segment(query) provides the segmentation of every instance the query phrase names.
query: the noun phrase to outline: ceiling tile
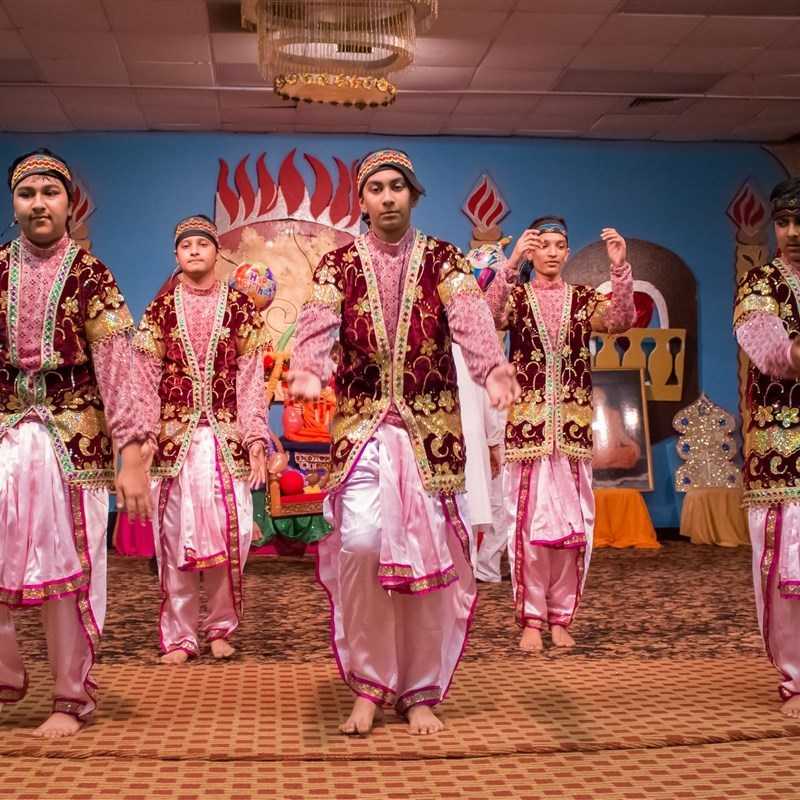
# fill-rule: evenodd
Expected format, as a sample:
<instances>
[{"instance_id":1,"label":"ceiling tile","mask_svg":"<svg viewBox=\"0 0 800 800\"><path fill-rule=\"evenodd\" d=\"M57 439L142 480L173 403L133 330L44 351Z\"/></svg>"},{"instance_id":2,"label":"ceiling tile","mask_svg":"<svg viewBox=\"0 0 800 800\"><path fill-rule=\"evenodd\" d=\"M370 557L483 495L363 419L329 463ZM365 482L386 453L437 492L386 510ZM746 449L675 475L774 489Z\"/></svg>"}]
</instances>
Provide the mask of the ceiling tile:
<instances>
[{"instance_id":1,"label":"ceiling tile","mask_svg":"<svg viewBox=\"0 0 800 800\"><path fill-rule=\"evenodd\" d=\"M124 85L129 83L129 77L128 72L119 57L104 60L96 59L88 55L83 59L40 59L37 63L44 78L47 82L55 84L81 84L92 85L98 83L98 76L102 76L102 83Z\"/></svg>"},{"instance_id":2,"label":"ceiling tile","mask_svg":"<svg viewBox=\"0 0 800 800\"><path fill-rule=\"evenodd\" d=\"M566 71L555 88L565 91L578 91L611 92L642 95L651 94L671 94L702 93L721 80L722 74L659 73L651 72L600 71L576 70L571 69Z\"/></svg>"},{"instance_id":3,"label":"ceiling tile","mask_svg":"<svg viewBox=\"0 0 800 800\"><path fill-rule=\"evenodd\" d=\"M664 59L671 50L671 45L656 45L650 44L628 45L619 44L611 46L596 41L584 47L572 61L569 66L574 69L634 70L650 69Z\"/></svg>"},{"instance_id":4,"label":"ceiling tile","mask_svg":"<svg viewBox=\"0 0 800 800\"><path fill-rule=\"evenodd\" d=\"M771 43L771 47L779 49L789 48L790 49L797 46L797 43L800 39L800 21L792 23L784 18L783 23L782 33Z\"/></svg>"},{"instance_id":5,"label":"ceiling tile","mask_svg":"<svg viewBox=\"0 0 800 800\"><path fill-rule=\"evenodd\" d=\"M569 130L574 131L588 131L595 123L602 114L595 113L547 114L535 111L525 117L524 122L520 127L526 130L547 131Z\"/></svg>"},{"instance_id":6,"label":"ceiling tile","mask_svg":"<svg viewBox=\"0 0 800 800\"><path fill-rule=\"evenodd\" d=\"M519 44L523 44L534 50L538 44L555 45L581 45L589 40L605 20L605 15L591 14L544 14L525 12L516 12L510 16L498 38L498 42Z\"/></svg>"},{"instance_id":7,"label":"ceiling tile","mask_svg":"<svg viewBox=\"0 0 800 800\"><path fill-rule=\"evenodd\" d=\"M294 111L298 123L328 123L341 126L351 124L355 119L360 124L369 124L374 120L377 114L382 113L385 109L363 109L328 106L316 103L312 104L300 103Z\"/></svg>"},{"instance_id":8,"label":"ceiling tile","mask_svg":"<svg viewBox=\"0 0 800 800\"><path fill-rule=\"evenodd\" d=\"M239 33L214 33L210 36L214 61L241 64L256 64L258 59L258 49L257 36L253 33L243 32Z\"/></svg>"},{"instance_id":9,"label":"ceiling tile","mask_svg":"<svg viewBox=\"0 0 800 800\"><path fill-rule=\"evenodd\" d=\"M207 6L205 0L132 0L103 0L112 28L117 31L135 32L139 31L149 33L156 31L162 34L171 32L183 34L205 33L209 31Z\"/></svg>"},{"instance_id":10,"label":"ceiling tile","mask_svg":"<svg viewBox=\"0 0 800 800\"><path fill-rule=\"evenodd\" d=\"M774 16L781 17L791 17L800 18L800 9L797 4L796 0L715 0L713 7L714 13L722 15L742 15L754 17Z\"/></svg>"},{"instance_id":11,"label":"ceiling tile","mask_svg":"<svg viewBox=\"0 0 800 800\"><path fill-rule=\"evenodd\" d=\"M146 130L148 126L143 114L138 107L124 107L80 106L71 109L66 113L76 130Z\"/></svg>"},{"instance_id":12,"label":"ceiling tile","mask_svg":"<svg viewBox=\"0 0 800 800\"><path fill-rule=\"evenodd\" d=\"M594 137L613 138L642 138L646 139L651 138L668 123L670 117L651 115L653 116L639 115L617 115L613 114L604 116L595 122L590 131L590 135Z\"/></svg>"},{"instance_id":13,"label":"ceiling tile","mask_svg":"<svg viewBox=\"0 0 800 800\"><path fill-rule=\"evenodd\" d=\"M789 138L800 135L800 121L756 120L754 122L743 125L735 129L732 133L733 137L740 140L753 141L784 141Z\"/></svg>"},{"instance_id":14,"label":"ceiling tile","mask_svg":"<svg viewBox=\"0 0 800 800\"><path fill-rule=\"evenodd\" d=\"M681 44L702 47L767 47L781 35L787 26L784 20L772 18L756 18L713 16L705 19L683 40Z\"/></svg>"},{"instance_id":15,"label":"ceiling tile","mask_svg":"<svg viewBox=\"0 0 800 800\"><path fill-rule=\"evenodd\" d=\"M757 57L751 60L742 71L767 75L772 74L783 74L796 75L800 74L800 41L795 48L787 49L773 49L761 52Z\"/></svg>"},{"instance_id":16,"label":"ceiling tile","mask_svg":"<svg viewBox=\"0 0 800 800\"><path fill-rule=\"evenodd\" d=\"M270 124L269 126L264 126L260 124L253 124L249 125L245 123L224 123L220 126L223 131L234 132L271 133L271 132L280 133L293 133L297 131L293 124L289 125Z\"/></svg>"},{"instance_id":17,"label":"ceiling tile","mask_svg":"<svg viewBox=\"0 0 800 800\"><path fill-rule=\"evenodd\" d=\"M4 0L3 5L13 24L19 28L25 28L67 31L109 31L108 20L100 0Z\"/></svg>"},{"instance_id":18,"label":"ceiling tile","mask_svg":"<svg viewBox=\"0 0 800 800\"><path fill-rule=\"evenodd\" d=\"M621 0L517 0L516 11L534 11L542 13L555 12L566 14L607 14L615 10Z\"/></svg>"},{"instance_id":19,"label":"ceiling tile","mask_svg":"<svg viewBox=\"0 0 800 800\"><path fill-rule=\"evenodd\" d=\"M546 91L552 89L562 73L558 70L544 71L534 71L503 69L497 69L481 66L476 72L470 85L471 89L490 90L501 92L505 90L514 91Z\"/></svg>"},{"instance_id":20,"label":"ceiling tile","mask_svg":"<svg viewBox=\"0 0 800 800\"><path fill-rule=\"evenodd\" d=\"M750 68L750 65L762 50L758 48L750 47L695 47L681 46L676 48L660 63L655 67L656 71L677 73L732 72Z\"/></svg>"},{"instance_id":21,"label":"ceiling tile","mask_svg":"<svg viewBox=\"0 0 800 800\"><path fill-rule=\"evenodd\" d=\"M788 101L769 101L765 103L763 108L756 118L756 122L777 121L783 121L789 124L797 125L799 131L800 129L800 100Z\"/></svg>"},{"instance_id":22,"label":"ceiling tile","mask_svg":"<svg viewBox=\"0 0 800 800\"><path fill-rule=\"evenodd\" d=\"M667 15L703 15L711 13L718 0L623 0L618 10L622 13L648 14L660 16Z\"/></svg>"},{"instance_id":23,"label":"ceiling tile","mask_svg":"<svg viewBox=\"0 0 800 800\"><path fill-rule=\"evenodd\" d=\"M624 112L630 102L630 98L609 96L597 97L571 96L554 96L542 96L537 102L534 109L535 115L566 116L594 115L595 118L607 113Z\"/></svg>"},{"instance_id":24,"label":"ceiling tile","mask_svg":"<svg viewBox=\"0 0 800 800\"><path fill-rule=\"evenodd\" d=\"M52 91L43 87L0 87L0 130L31 131L68 130L72 129L72 125L64 112L58 99Z\"/></svg>"},{"instance_id":25,"label":"ceiling tile","mask_svg":"<svg viewBox=\"0 0 800 800\"><path fill-rule=\"evenodd\" d=\"M729 119L700 116L683 115L669 119L657 133L656 138L665 140L692 141L703 139L709 140L722 140L732 138L733 130L736 124Z\"/></svg>"},{"instance_id":26,"label":"ceiling tile","mask_svg":"<svg viewBox=\"0 0 800 800\"><path fill-rule=\"evenodd\" d=\"M508 18L508 13L485 10L487 4L481 1L481 12L461 10L442 13L426 35L433 37L492 37L498 34Z\"/></svg>"},{"instance_id":27,"label":"ceiling tile","mask_svg":"<svg viewBox=\"0 0 800 800\"><path fill-rule=\"evenodd\" d=\"M271 88L258 91L237 91L233 90L229 91L218 91L219 102L221 109L232 108L281 108L286 106L287 102L273 92Z\"/></svg>"},{"instance_id":28,"label":"ceiling tile","mask_svg":"<svg viewBox=\"0 0 800 800\"><path fill-rule=\"evenodd\" d=\"M512 46L499 40L494 43L484 59L481 66L496 69L521 69L541 71L560 69L568 65L577 55L580 51L580 45L550 45L542 44L529 47Z\"/></svg>"},{"instance_id":29,"label":"ceiling tile","mask_svg":"<svg viewBox=\"0 0 800 800\"><path fill-rule=\"evenodd\" d=\"M0 81L9 82L31 82L33 83L42 81L42 74L36 62L31 59L20 59L16 60L0 60Z\"/></svg>"},{"instance_id":30,"label":"ceiling tile","mask_svg":"<svg viewBox=\"0 0 800 800\"><path fill-rule=\"evenodd\" d=\"M37 86L25 87L6 87L0 86L0 117L4 117L16 110L25 110L29 108L41 107L46 110L50 110L54 108L60 108L60 104L54 92L49 88Z\"/></svg>"},{"instance_id":31,"label":"ceiling tile","mask_svg":"<svg viewBox=\"0 0 800 800\"><path fill-rule=\"evenodd\" d=\"M217 93L212 90L172 89L134 89L136 99L141 106L163 106L178 109L184 108L197 109L203 109L216 112L218 106Z\"/></svg>"},{"instance_id":32,"label":"ceiling tile","mask_svg":"<svg viewBox=\"0 0 800 800\"><path fill-rule=\"evenodd\" d=\"M440 133L447 121L449 115L441 114L410 114L377 115L370 126L371 132L389 134L398 133L406 135L434 135Z\"/></svg>"},{"instance_id":33,"label":"ceiling tile","mask_svg":"<svg viewBox=\"0 0 800 800\"><path fill-rule=\"evenodd\" d=\"M398 88L413 89L422 89L431 91L461 89L467 88L471 82L474 72L473 68L463 67L421 67L413 66L393 76Z\"/></svg>"},{"instance_id":34,"label":"ceiling tile","mask_svg":"<svg viewBox=\"0 0 800 800\"><path fill-rule=\"evenodd\" d=\"M333 133L338 134L350 133L357 134L364 134L369 133L370 128L368 123L354 123L346 125L334 125L323 123L294 124L294 131L298 133L322 133L329 134Z\"/></svg>"},{"instance_id":35,"label":"ceiling tile","mask_svg":"<svg viewBox=\"0 0 800 800\"><path fill-rule=\"evenodd\" d=\"M271 83L266 82L262 76L257 65L253 64L223 63L217 62L214 66L214 72L216 79L217 85L228 86L247 86L251 85L260 86L271 86Z\"/></svg>"},{"instance_id":36,"label":"ceiling tile","mask_svg":"<svg viewBox=\"0 0 800 800\"><path fill-rule=\"evenodd\" d=\"M440 16L449 15L459 11L463 12L470 11L485 11L489 12L502 11L511 11L517 4L519 0L439 0Z\"/></svg>"},{"instance_id":37,"label":"ceiling tile","mask_svg":"<svg viewBox=\"0 0 800 800\"><path fill-rule=\"evenodd\" d=\"M751 119L764 110L767 105L766 101L754 100L706 98L694 102L689 111L689 116L696 118L718 119L729 123L737 121L743 121Z\"/></svg>"},{"instance_id":38,"label":"ceiling tile","mask_svg":"<svg viewBox=\"0 0 800 800\"><path fill-rule=\"evenodd\" d=\"M199 63L212 61L208 36L199 34L189 35L149 35L134 33L121 33L116 35L121 53L126 62Z\"/></svg>"},{"instance_id":39,"label":"ceiling tile","mask_svg":"<svg viewBox=\"0 0 800 800\"><path fill-rule=\"evenodd\" d=\"M57 60L61 59L78 60L91 56L106 60L120 61L119 49L114 35L110 32L94 31L81 32L23 29L21 36L31 54L38 59Z\"/></svg>"},{"instance_id":40,"label":"ceiling tile","mask_svg":"<svg viewBox=\"0 0 800 800\"><path fill-rule=\"evenodd\" d=\"M216 109L211 110L206 108L176 108L168 106L149 106L141 104L141 109L149 125L156 126L167 124L171 125L175 124L197 126L217 127L220 123L219 114Z\"/></svg>"},{"instance_id":41,"label":"ceiling tile","mask_svg":"<svg viewBox=\"0 0 800 800\"><path fill-rule=\"evenodd\" d=\"M632 115L651 115L678 116L690 109L695 101L690 98L654 98L640 97L638 98L626 98L627 104L624 113Z\"/></svg>"},{"instance_id":42,"label":"ceiling tile","mask_svg":"<svg viewBox=\"0 0 800 800\"><path fill-rule=\"evenodd\" d=\"M496 118L512 114L525 114L531 111L538 100L537 96L525 95L516 95L510 94L493 96L489 95L467 95L463 96L456 107L455 112L459 115L483 115L489 118Z\"/></svg>"},{"instance_id":43,"label":"ceiling tile","mask_svg":"<svg viewBox=\"0 0 800 800\"><path fill-rule=\"evenodd\" d=\"M0 29L6 30L7 29L13 29L16 27L9 17L7 12L0 5Z\"/></svg>"},{"instance_id":44,"label":"ceiling tile","mask_svg":"<svg viewBox=\"0 0 800 800\"><path fill-rule=\"evenodd\" d=\"M488 50L490 45L490 38L423 37L417 39L414 63L419 66L477 66Z\"/></svg>"},{"instance_id":45,"label":"ceiling tile","mask_svg":"<svg viewBox=\"0 0 800 800\"><path fill-rule=\"evenodd\" d=\"M297 110L288 104L285 108L222 108L222 125L236 125L289 125L295 122L297 118Z\"/></svg>"},{"instance_id":46,"label":"ceiling tile","mask_svg":"<svg viewBox=\"0 0 800 800\"><path fill-rule=\"evenodd\" d=\"M610 46L617 44L637 45L648 44L675 45L679 43L702 22L703 17L664 13L657 16L636 14L612 14L594 35L593 41Z\"/></svg>"},{"instance_id":47,"label":"ceiling tile","mask_svg":"<svg viewBox=\"0 0 800 800\"><path fill-rule=\"evenodd\" d=\"M19 32L12 30L0 30L0 60L25 60L30 58L31 54L25 44Z\"/></svg>"},{"instance_id":48,"label":"ceiling tile","mask_svg":"<svg viewBox=\"0 0 800 800\"><path fill-rule=\"evenodd\" d=\"M240 2L230 2L215 0L208 0L207 5L209 27L211 32L229 33L242 32Z\"/></svg>"},{"instance_id":49,"label":"ceiling tile","mask_svg":"<svg viewBox=\"0 0 800 800\"><path fill-rule=\"evenodd\" d=\"M212 81L211 65L203 63L199 64L137 62L129 62L127 66L131 84L135 85L202 86L212 86Z\"/></svg>"},{"instance_id":50,"label":"ceiling tile","mask_svg":"<svg viewBox=\"0 0 800 800\"><path fill-rule=\"evenodd\" d=\"M385 113L450 113L455 109L462 95L458 94L435 94L428 92L414 92L407 90L400 90L395 102L381 111Z\"/></svg>"},{"instance_id":51,"label":"ceiling tile","mask_svg":"<svg viewBox=\"0 0 800 800\"><path fill-rule=\"evenodd\" d=\"M82 107L106 109L133 109L138 108L136 92L132 89L123 87L115 88L64 87L52 88L53 93L67 113L71 114L77 109Z\"/></svg>"},{"instance_id":52,"label":"ceiling tile","mask_svg":"<svg viewBox=\"0 0 800 800\"><path fill-rule=\"evenodd\" d=\"M721 77L710 89L710 94L764 97L791 97L800 96L800 75L764 75L740 73Z\"/></svg>"}]
</instances>

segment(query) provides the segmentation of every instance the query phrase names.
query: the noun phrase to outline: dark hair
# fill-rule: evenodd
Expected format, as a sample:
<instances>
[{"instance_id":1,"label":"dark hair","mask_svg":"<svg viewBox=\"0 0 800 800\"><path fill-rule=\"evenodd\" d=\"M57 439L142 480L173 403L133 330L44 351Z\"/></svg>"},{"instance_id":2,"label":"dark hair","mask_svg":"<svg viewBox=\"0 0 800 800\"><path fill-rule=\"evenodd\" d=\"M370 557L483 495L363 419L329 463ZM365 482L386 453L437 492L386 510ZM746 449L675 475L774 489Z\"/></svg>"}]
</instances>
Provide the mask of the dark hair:
<instances>
[{"instance_id":1,"label":"dark hair","mask_svg":"<svg viewBox=\"0 0 800 800\"><path fill-rule=\"evenodd\" d=\"M566 222L562 217L553 215L539 216L530 223L529 228L537 228L541 224L547 222L555 222L562 226L566 231L568 230Z\"/></svg>"},{"instance_id":2,"label":"dark hair","mask_svg":"<svg viewBox=\"0 0 800 800\"><path fill-rule=\"evenodd\" d=\"M68 166L66 161L57 154L47 148L39 148L23 154L14 160L8 169L7 178L7 182L9 189L13 191L12 184L13 175L18 165L23 161L31 156L38 155L47 156L58 160ZM70 200L72 200L72 196L73 188L71 182L68 182L62 174L54 170L47 170L38 174L49 176L59 180L64 187Z\"/></svg>"},{"instance_id":3,"label":"dark hair","mask_svg":"<svg viewBox=\"0 0 800 800\"><path fill-rule=\"evenodd\" d=\"M784 180L776 185L773 189L770 196L770 201L774 201L778 198L788 195L789 196L796 196L800 195L800 176L795 176Z\"/></svg>"}]
</instances>

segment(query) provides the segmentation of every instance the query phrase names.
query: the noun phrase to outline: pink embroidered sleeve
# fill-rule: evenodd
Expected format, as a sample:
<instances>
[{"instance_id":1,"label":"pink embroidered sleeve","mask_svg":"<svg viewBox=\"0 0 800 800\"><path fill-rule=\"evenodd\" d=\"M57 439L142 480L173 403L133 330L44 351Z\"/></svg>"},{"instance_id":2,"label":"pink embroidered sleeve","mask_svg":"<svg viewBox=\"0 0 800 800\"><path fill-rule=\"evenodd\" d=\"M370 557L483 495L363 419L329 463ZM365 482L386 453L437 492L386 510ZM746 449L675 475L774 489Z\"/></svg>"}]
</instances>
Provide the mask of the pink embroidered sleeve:
<instances>
[{"instance_id":1,"label":"pink embroidered sleeve","mask_svg":"<svg viewBox=\"0 0 800 800\"><path fill-rule=\"evenodd\" d=\"M611 271L611 291L610 305L605 309L600 327L604 331L610 333L620 333L630 328L635 321L634 286L630 263L626 263L619 268L612 266Z\"/></svg>"},{"instance_id":2,"label":"pink embroidered sleeve","mask_svg":"<svg viewBox=\"0 0 800 800\"><path fill-rule=\"evenodd\" d=\"M454 295L446 307L446 312L450 329L454 340L461 347L467 367L472 378L481 386L485 385L487 376L493 368L506 361L505 357L499 343L492 314L484 298L470 293L462 292Z\"/></svg>"},{"instance_id":3,"label":"pink embroidered sleeve","mask_svg":"<svg viewBox=\"0 0 800 800\"><path fill-rule=\"evenodd\" d=\"M147 432L139 413L139 405L134 394L134 383L131 378L134 357L128 332L120 332L91 345L92 357L96 379L104 405L106 421L112 438L116 446L120 450L130 443L144 441Z\"/></svg>"},{"instance_id":4,"label":"pink embroidered sleeve","mask_svg":"<svg viewBox=\"0 0 800 800\"><path fill-rule=\"evenodd\" d=\"M244 446L248 449L254 442L261 441L266 447L269 440L267 420L263 358L261 353L257 352L239 357L237 364L236 389L237 395L237 422Z\"/></svg>"},{"instance_id":5,"label":"pink embroidered sleeve","mask_svg":"<svg viewBox=\"0 0 800 800\"><path fill-rule=\"evenodd\" d=\"M330 362L331 352L336 340L336 333L342 320L328 304L309 302L303 305L298 319L296 337L291 357L291 369L311 372L324 381L330 372Z\"/></svg>"},{"instance_id":6,"label":"pink embroidered sleeve","mask_svg":"<svg viewBox=\"0 0 800 800\"><path fill-rule=\"evenodd\" d=\"M753 313L748 316L745 321L736 328L737 341L750 359L762 373L778 378L791 378L796 377L790 358L792 340L789 336L783 323L778 316L766 313Z\"/></svg>"},{"instance_id":7,"label":"pink embroidered sleeve","mask_svg":"<svg viewBox=\"0 0 800 800\"><path fill-rule=\"evenodd\" d=\"M505 327L506 323L505 316L506 306L515 278L514 272L508 269L508 262L504 261L497 269L495 275L484 294L485 300L490 310L496 328L501 329Z\"/></svg>"},{"instance_id":8,"label":"pink embroidered sleeve","mask_svg":"<svg viewBox=\"0 0 800 800\"><path fill-rule=\"evenodd\" d=\"M145 433L155 444L160 431L161 421L161 403L159 395L159 389L163 372L162 362L150 354L138 349L134 349L133 360L135 383L138 388L139 398L139 411Z\"/></svg>"}]
</instances>

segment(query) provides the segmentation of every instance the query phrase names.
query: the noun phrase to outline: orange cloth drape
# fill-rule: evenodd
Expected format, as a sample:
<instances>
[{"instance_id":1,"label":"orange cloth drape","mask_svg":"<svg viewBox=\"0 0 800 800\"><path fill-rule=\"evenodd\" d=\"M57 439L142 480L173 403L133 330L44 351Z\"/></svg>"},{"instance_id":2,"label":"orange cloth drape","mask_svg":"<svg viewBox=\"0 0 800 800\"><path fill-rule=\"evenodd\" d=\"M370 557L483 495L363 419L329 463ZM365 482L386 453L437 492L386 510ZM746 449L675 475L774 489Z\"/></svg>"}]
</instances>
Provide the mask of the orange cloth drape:
<instances>
[{"instance_id":1,"label":"orange cloth drape","mask_svg":"<svg viewBox=\"0 0 800 800\"><path fill-rule=\"evenodd\" d=\"M691 489L685 494L680 523L680 534L691 538L693 544L714 544L730 547L750 544L746 516L742 506L742 490L738 488L714 487Z\"/></svg>"},{"instance_id":2,"label":"orange cloth drape","mask_svg":"<svg viewBox=\"0 0 800 800\"><path fill-rule=\"evenodd\" d=\"M596 505L596 514L594 536L594 547L609 546L619 548L630 547L656 549L660 547L647 507L639 491L632 489L599 488L594 490Z\"/></svg>"}]
</instances>

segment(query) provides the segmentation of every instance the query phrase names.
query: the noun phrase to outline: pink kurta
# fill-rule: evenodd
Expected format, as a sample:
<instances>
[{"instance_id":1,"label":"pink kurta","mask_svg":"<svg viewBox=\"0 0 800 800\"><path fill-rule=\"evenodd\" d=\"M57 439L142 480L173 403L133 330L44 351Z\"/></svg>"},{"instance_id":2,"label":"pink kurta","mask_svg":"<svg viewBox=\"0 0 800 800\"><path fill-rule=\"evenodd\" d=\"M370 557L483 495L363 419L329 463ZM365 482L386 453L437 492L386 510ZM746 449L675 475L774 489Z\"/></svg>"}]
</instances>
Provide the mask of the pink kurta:
<instances>
[{"instance_id":1,"label":"pink kurta","mask_svg":"<svg viewBox=\"0 0 800 800\"><path fill-rule=\"evenodd\" d=\"M554 449L548 457L529 462L514 462L505 464L503 480L504 513L518 625L541 628L547 625L570 626L578 607L590 564L594 524L594 496L592 490L592 471L590 462L570 459L556 449L554 441ZM604 317L609 332L619 332L627 329L635 319L632 272L629 264L611 268L612 303ZM533 287L546 327L542 340L551 350L557 342L567 287L562 280L547 281L534 274ZM501 315L513 276L504 268L490 286L490 303L497 319Z\"/></svg>"},{"instance_id":2,"label":"pink kurta","mask_svg":"<svg viewBox=\"0 0 800 800\"><path fill-rule=\"evenodd\" d=\"M63 477L53 445L41 419L34 410L0 440L0 693L0 703L16 701L24 696L27 680L16 642L9 607L42 606L51 669L55 678L54 709L84 718L95 709L95 686L90 677L106 609L106 533L109 499L108 490L69 487ZM70 240L65 236L50 248L41 248L22 238L21 283L17 345L22 369L33 373L42 367L41 351L47 301ZM109 430L117 450L144 437L130 389L131 354L129 337L123 331L91 346L91 356ZM75 544L76 536L85 536L90 564L88 592L84 570ZM80 597L85 597L89 606L81 610Z\"/></svg>"},{"instance_id":3,"label":"pink kurta","mask_svg":"<svg viewBox=\"0 0 800 800\"><path fill-rule=\"evenodd\" d=\"M464 499L425 493L409 437L393 402L344 483L326 502L326 516L334 531L318 545L318 576L331 601L333 649L343 678L355 693L380 705L393 705L402 713L419 703L433 705L444 699L464 647L476 597L475 584L469 562L469 541ZM460 345L471 375L482 387L491 369L505 361L496 336L491 313L481 297L456 294L445 308L453 339ZM370 233L366 239L375 273L389 342L395 341L404 281L415 232L410 229L399 243L389 244ZM301 311L292 359L292 369L310 371L322 379L340 322L338 315L322 303L307 303Z\"/></svg>"},{"instance_id":4,"label":"pink kurta","mask_svg":"<svg viewBox=\"0 0 800 800\"><path fill-rule=\"evenodd\" d=\"M782 675L779 691L783 700L800 694L800 572L800 503L782 503L772 507L752 507L748 509L748 524L753 552L752 562L756 605L759 624L768 654ZM792 340L779 316L766 313L753 313L736 330L737 341L759 371L776 378L796 377L790 358ZM775 530L772 538L768 532L768 524Z\"/></svg>"},{"instance_id":5,"label":"pink kurta","mask_svg":"<svg viewBox=\"0 0 800 800\"><path fill-rule=\"evenodd\" d=\"M225 496L224 484L229 480L224 463L219 459L213 430L204 417L196 430L177 478L153 481L153 503L158 512L153 520L153 538L161 576L162 600L159 625L161 649L165 652L181 649L193 656L199 655L198 628L202 630L207 641L231 636L239 625L241 591L232 591L232 587L240 586L252 536L253 508L251 493L247 481L233 480L234 495L232 508ZM242 440L247 446L268 441L263 364L260 353L239 357L236 381L237 423ZM200 369L204 369L207 351L212 338L220 287L218 282L207 289L197 289L184 282L183 295L188 338ZM151 356L137 351L137 371L142 387L142 417L152 439L156 437L161 424L158 392L163 366ZM199 574L202 570L208 598L208 613L201 626L199 622ZM230 533L232 524L238 528L238 557L233 559L230 550Z\"/></svg>"}]
</instances>

